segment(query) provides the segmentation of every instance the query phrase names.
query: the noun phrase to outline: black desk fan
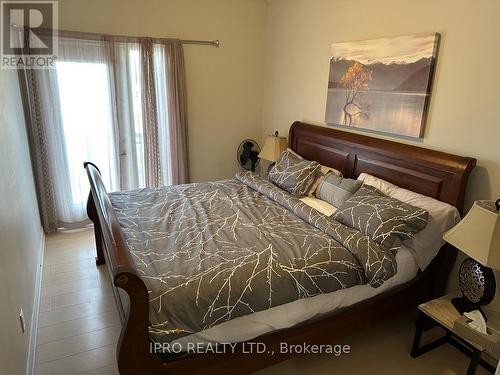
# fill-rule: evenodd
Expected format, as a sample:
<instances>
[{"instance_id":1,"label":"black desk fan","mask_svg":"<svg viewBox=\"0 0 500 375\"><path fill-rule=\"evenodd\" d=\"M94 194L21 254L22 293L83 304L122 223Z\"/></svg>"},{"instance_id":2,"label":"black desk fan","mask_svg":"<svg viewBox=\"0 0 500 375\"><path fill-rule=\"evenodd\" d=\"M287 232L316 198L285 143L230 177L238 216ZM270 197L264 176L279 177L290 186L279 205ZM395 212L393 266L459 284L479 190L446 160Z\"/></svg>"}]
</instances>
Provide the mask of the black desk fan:
<instances>
[{"instance_id":1,"label":"black desk fan","mask_svg":"<svg viewBox=\"0 0 500 375\"><path fill-rule=\"evenodd\" d=\"M237 160L242 169L254 172L260 161L258 156L261 150L257 142L251 139L246 139L240 144L237 150Z\"/></svg>"}]
</instances>

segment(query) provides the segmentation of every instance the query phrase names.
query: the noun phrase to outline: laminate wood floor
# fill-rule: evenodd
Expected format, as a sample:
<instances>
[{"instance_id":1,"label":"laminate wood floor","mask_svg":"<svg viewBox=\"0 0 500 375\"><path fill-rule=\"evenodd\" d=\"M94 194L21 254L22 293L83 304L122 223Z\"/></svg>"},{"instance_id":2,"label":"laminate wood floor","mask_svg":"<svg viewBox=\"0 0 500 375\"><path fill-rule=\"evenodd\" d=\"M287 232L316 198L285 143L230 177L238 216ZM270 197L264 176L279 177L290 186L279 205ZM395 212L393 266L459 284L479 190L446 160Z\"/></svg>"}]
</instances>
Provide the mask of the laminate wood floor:
<instances>
[{"instance_id":1,"label":"laminate wood floor","mask_svg":"<svg viewBox=\"0 0 500 375\"><path fill-rule=\"evenodd\" d=\"M120 331L120 325L109 278L104 267L95 267L95 249L92 229L72 232L65 232L47 237L45 249L37 343L36 362L36 374L72 375L82 373L96 375L118 374L115 357L115 350Z\"/></svg>"},{"instance_id":2,"label":"laminate wood floor","mask_svg":"<svg viewBox=\"0 0 500 375\"><path fill-rule=\"evenodd\" d=\"M85 374L92 375L111 375L118 374L115 357L115 350L120 330L119 317L114 303L110 281L103 266L97 268L94 261L95 249L92 229L72 232L66 232L47 237L45 250L36 360L36 374L69 375ZM468 357L449 345L444 345L416 359L412 359L409 354L414 328L413 323L415 316L411 313L383 323L337 343L350 345L352 353L338 357L327 355L303 355L258 372L259 375L285 374L358 374L362 375L395 374L415 375L428 374L437 374L455 375L464 374L468 364ZM476 374L481 375L489 373L480 367Z\"/></svg>"}]
</instances>

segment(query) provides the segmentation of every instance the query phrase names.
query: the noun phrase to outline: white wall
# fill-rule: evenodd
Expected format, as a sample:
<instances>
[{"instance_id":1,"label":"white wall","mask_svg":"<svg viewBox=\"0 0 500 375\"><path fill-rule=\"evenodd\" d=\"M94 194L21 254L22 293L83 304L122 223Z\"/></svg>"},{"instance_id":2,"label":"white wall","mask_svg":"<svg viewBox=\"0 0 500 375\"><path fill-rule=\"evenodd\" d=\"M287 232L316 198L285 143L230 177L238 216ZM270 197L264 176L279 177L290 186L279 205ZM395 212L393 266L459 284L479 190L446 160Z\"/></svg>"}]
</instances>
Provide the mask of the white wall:
<instances>
[{"instance_id":1,"label":"white wall","mask_svg":"<svg viewBox=\"0 0 500 375\"><path fill-rule=\"evenodd\" d=\"M211 180L232 177L237 169L236 148L243 139L252 138L261 141L262 89L264 54L265 0L260 0L60 0L60 29L113 34L159 37L176 37L184 39L222 40L220 49L205 46L185 45L185 52L188 99L188 124L191 181Z\"/></svg>"},{"instance_id":2,"label":"white wall","mask_svg":"<svg viewBox=\"0 0 500 375\"><path fill-rule=\"evenodd\" d=\"M0 373L12 375L25 374L28 353L35 286L35 278L39 265L42 235L31 168L26 131L16 71L0 70L0 365ZM19 313L23 308L27 326L25 335L21 333Z\"/></svg>"}]
</instances>

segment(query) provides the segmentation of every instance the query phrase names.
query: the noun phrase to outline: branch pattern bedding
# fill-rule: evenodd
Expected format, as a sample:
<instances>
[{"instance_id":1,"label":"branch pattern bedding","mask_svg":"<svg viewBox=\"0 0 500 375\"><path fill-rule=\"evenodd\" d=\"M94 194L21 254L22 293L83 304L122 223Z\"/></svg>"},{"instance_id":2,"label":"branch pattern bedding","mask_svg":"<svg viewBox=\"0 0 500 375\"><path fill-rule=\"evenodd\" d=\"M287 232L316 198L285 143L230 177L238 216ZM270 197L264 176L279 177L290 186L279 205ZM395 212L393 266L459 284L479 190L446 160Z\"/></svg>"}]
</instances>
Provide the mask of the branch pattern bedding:
<instances>
[{"instance_id":1,"label":"branch pattern bedding","mask_svg":"<svg viewBox=\"0 0 500 375\"><path fill-rule=\"evenodd\" d=\"M222 322L293 301L359 285L368 284L377 288L397 273L396 249L388 249L361 232L320 213L285 191L252 173L239 173L231 180L111 193L109 196L140 276L148 287L150 308L150 335L156 341L167 342L207 329Z\"/></svg>"},{"instance_id":2,"label":"branch pattern bedding","mask_svg":"<svg viewBox=\"0 0 500 375\"><path fill-rule=\"evenodd\" d=\"M414 257L409 249L402 245L396 255L398 273L376 289L367 284L354 286L347 289L342 289L329 293L322 294L309 298L301 299L282 305L233 319L216 325L208 329L183 337L171 343L180 344L184 351L189 351L189 346L195 344L244 342L274 331L285 329L312 320L316 320L332 314L339 310L376 296L397 286L412 280L417 274L419 269Z\"/></svg>"}]
</instances>

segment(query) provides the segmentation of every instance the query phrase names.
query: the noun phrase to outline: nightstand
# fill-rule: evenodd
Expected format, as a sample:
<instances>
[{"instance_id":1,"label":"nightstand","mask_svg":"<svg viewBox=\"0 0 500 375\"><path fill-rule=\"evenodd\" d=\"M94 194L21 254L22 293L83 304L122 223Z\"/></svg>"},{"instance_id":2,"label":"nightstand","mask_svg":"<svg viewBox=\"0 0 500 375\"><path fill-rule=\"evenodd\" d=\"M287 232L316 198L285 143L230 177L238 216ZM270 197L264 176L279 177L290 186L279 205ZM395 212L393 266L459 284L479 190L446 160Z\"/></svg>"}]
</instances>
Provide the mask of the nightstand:
<instances>
[{"instance_id":1,"label":"nightstand","mask_svg":"<svg viewBox=\"0 0 500 375\"><path fill-rule=\"evenodd\" d=\"M451 344L471 358L466 375L473 375L478 365L479 364L489 371L495 373L495 368L488 363L481 359L481 355L486 349L479 344L466 339L461 336L454 327L455 321L461 316L451 303L451 299L458 295L454 293L433 300L419 305L418 307L419 313L416 323L416 329L411 352L411 357L415 358L445 343ZM423 332L435 327L441 327L445 332L444 336L436 340L421 347L420 344Z\"/></svg>"}]
</instances>

